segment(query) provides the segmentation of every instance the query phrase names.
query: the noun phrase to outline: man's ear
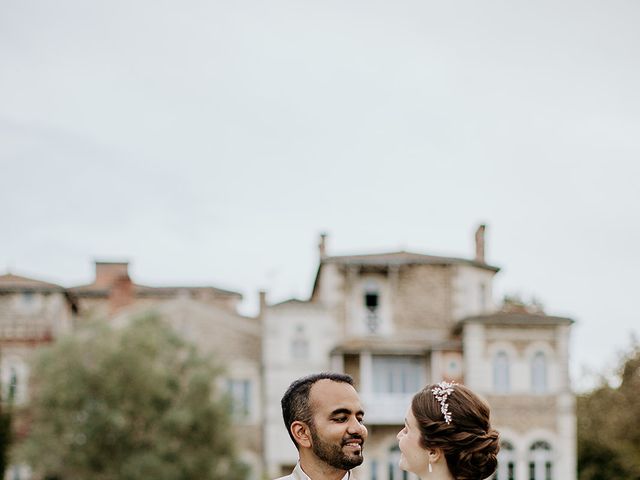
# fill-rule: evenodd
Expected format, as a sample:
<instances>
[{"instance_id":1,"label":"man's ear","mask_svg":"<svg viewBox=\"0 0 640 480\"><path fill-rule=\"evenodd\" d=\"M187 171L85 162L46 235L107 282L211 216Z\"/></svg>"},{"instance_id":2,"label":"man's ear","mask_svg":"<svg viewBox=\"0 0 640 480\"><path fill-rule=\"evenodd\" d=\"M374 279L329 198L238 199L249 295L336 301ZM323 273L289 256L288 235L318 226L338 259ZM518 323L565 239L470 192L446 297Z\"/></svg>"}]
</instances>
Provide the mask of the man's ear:
<instances>
[{"instance_id":1,"label":"man's ear","mask_svg":"<svg viewBox=\"0 0 640 480\"><path fill-rule=\"evenodd\" d=\"M311 437L310 430L306 423L299 421L294 421L291 425L290 429L293 436L296 441L300 447L309 448L311 447Z\"/></svg>"}]
</instances>

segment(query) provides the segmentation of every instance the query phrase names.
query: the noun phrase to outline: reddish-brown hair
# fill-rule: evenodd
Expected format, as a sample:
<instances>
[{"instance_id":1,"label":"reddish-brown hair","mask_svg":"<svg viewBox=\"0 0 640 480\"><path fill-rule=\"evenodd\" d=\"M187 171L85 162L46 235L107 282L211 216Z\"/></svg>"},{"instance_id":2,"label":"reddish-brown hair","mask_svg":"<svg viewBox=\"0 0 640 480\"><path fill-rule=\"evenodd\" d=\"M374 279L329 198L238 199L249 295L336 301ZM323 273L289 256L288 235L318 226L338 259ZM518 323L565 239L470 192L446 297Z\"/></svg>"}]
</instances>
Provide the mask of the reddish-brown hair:
<instances>
[{"instance_id":1,"label":"reddish-brown hair","mask_svg":"<svg viewBox=\"0 0 640 480\"><path fill-rule=\"evenodd\" d=\"M450 471L457 480L482 480L494 473L497 466L497 456L499 449L499 433L490 426L490 410L488 404L465 386L457 384L447 399L448 409L451 415L451 423L446 423L439 403L431 390L438 385L428 385L414 396L411 407L421 432L421 444L426 449L442 449Z\"/></svg>"}]
</instances>

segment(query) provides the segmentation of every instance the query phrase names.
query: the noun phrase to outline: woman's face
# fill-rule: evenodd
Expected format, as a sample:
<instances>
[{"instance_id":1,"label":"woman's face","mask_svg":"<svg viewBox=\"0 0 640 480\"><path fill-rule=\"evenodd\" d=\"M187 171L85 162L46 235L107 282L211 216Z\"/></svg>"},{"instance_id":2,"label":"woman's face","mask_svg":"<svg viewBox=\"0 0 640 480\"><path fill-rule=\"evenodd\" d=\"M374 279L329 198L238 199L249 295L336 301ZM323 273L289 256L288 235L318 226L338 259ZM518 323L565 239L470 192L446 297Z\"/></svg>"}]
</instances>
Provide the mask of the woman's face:
<instances>
[{"instance_id":1,"label":"woman's face","mask_svg":"<svg viewBox=\"0 0 640 480\"><path fill-rule=\"evenodd\" d=\"M401 469L414 473L423 478L428 471L428 452L421 446L420 441L421 436L419 428L410 406L406 415L404 428L397 434L401 455L399 465Z\"/></svg>"}]
</instances>

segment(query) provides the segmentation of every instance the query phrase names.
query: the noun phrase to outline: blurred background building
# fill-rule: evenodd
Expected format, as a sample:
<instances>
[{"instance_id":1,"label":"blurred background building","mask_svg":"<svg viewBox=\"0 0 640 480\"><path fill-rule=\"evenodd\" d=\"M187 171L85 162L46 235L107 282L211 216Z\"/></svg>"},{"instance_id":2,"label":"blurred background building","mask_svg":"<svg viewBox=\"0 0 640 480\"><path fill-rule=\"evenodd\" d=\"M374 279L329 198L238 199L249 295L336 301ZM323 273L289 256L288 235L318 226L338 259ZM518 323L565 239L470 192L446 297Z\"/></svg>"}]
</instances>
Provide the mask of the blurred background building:
<instances>
[{"instance_id":1,"label":"blurred background building","mask_svg":"<svg viewBox=\"0 0 640 480\"><path fill-rule=\"evenodd\" d=\"M574 396L571 391L568 372L569 336L572 320L545 315L539 307L509 301L498 308L493 303L492 282L499 269L485 262L484 226L479 226L475 240L476 250L473 259L440 257L406 252L344 256L329 256L325 236L321 236L319 247L319 266L309 301L291 300L263 308L261 315L264 329L265 441L266 469L272 477L289 471L296 462L296 452L282 426L279 399L289 383L300 375L328 369L346 372L353 376L365 406L365 421L370 433L360 478L375 480L397 480L409 477L398 469L399 453L396 436L403 423L412 395L426 384L446 380L465 383L486 398L492 406L493 421L501 433L503 442L498 480L576 479L576 442Z\"/></svg>"},{"instance_id":2,"label":"blurred background building","mask_svg":"<svg viewBox=\"0 0 640 480\"><path fill-rule=\"evenodd\" d=\"M406 252L329 256L326 235L320 236L318 269L309 299L267 304L267 292L260 292L260 311L256 318L240 315L237 310L242 294L212 287L153 287L138 285L129 278L127 262L96 262L95 281L90 285L68 288L11 274L0 276L0 365L4 396L28 412L29 353L91 318L108 318L116 324L150 311L158 313L204 353L213 353L225 365L224 386L234 399L233 413L237 440L244 462L251 467L251 479L272 478L291 472L298 456L283 424L279 401L291 380L310 373L332 369L353 375L365 407L365 421L370 433L358 479L395 480L411 478L399 470L396 434L401 428L412 395L426 384L446 379L466 384L490 401L494 423L502 437L498 480L571 480L576 478L575 400L569 383L568 364L571 319L547 315L541 307L512 300L496 306L491 287L498 268L485 262L485 227L481 224L475 235L475 254L470 258L452 258ZM28 467L16 465L7 472L11 480L28 479ZM16 420L17 435L26 430L26 414Z\"/></svg>"}]
</instances>

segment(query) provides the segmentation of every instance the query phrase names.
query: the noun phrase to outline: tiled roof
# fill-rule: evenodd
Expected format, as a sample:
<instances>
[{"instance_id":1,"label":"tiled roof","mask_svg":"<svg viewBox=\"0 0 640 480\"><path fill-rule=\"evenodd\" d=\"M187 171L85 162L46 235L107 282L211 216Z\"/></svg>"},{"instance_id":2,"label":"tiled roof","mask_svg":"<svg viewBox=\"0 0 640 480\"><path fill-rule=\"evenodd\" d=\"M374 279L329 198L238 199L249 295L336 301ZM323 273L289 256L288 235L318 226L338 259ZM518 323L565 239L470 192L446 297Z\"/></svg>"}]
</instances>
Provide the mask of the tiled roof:
<instances>
[{"instance_id":1,"label":"tiled roof","mask_svg":"<svg viewBox=\"0 0 640 480\"><path fill-rule=\"evenodd\" d=\"M62 286L47 282L35 279L9 273L9 274L0 275L0 291L10 292L31 291L62 291L64 290Z\"/></svg>"},{"instance_id":2,"label":"tiled roof","mask_svg":"<svg viewBox=\"0 0 640 480\"><path fill-rule=\"evenodd\" d=\"M169 297L174 296L181 291L195 292L200 291L210 291L220 295L242 297L241 293L210 286L177 286L155 287L133 284L135 295L141 296L156 297L161 297L165 296ZM68 290L73 293L80 296L107 296L110 290L101 285L89 284L69 288Z\"/></svg>"},{"instance_id":3,"label":"tiled roof","mask_svg":"<svg viewBox=\"0 0 640 480\"><path fill-rule=\"evenodd\" d=\"M162 294L173 294L177 291L184 290L191 292L204 291L211 291L217 294L232 296L243 297L240 292L233 291L211 286L176 286L156 287L136 284L135 287L136 291L140 294L150 293L151 294L155 293Z\"/></svg>"},{"instance_id":4,"label":"tiled roof","mask_svg":"<svg viewBox=\"0 0 640 480\"><path fill-rule=\"evenodd\" d=\"M322 263L334 263L346 265L367 266L392 266L424 264L439 265L462 264L470 265L498 272L499 268L488 264L467 259L452 257L443 257L403 251L386 253L357 255L331 256L322 259Z\"/></svg>"}]
</instances>

